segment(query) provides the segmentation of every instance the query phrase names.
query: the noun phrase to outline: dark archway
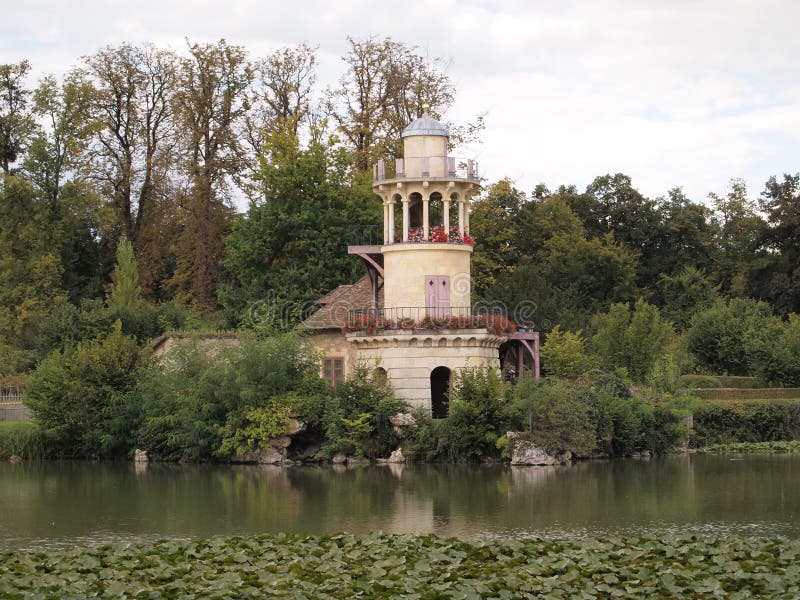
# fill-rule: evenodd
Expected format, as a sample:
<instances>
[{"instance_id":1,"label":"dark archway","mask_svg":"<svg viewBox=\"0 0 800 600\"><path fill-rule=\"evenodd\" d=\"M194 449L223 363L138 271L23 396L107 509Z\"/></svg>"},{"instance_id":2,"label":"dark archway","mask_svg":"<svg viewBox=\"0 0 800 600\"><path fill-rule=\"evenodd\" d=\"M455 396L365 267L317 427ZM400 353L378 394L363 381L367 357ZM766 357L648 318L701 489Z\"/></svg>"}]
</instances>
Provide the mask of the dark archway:
<instances>
[{"instance_id":1,"label":"dark archway","mask_svg":"<svg viewBox=\"0 0 800 600\"><path fill-rule=\"evenodd\" d=\"M449 399L451 372L449 368L442 366L434 368L430 375L431 389L431 403L432 417L437 419L446 418L448 414L449 406Z\"/></svg>"}]
</instances>

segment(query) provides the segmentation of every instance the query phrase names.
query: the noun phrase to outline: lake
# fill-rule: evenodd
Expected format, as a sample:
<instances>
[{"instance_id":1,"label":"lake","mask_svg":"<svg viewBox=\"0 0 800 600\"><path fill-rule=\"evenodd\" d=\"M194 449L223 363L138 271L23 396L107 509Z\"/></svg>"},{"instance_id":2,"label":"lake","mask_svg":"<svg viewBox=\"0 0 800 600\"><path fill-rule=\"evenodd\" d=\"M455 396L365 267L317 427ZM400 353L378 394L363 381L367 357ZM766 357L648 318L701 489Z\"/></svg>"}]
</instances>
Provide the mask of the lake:
<instances>
[{"instance_id":1,"label":"lake","mask_svg":"<svg viewBox=\"0 0 800 600\"><path fill-rule=\"evenodd\" d=\"M52 461L0 464L0 545L3 549L64 546L187 537L257 534L268 532L312 533L369 531L431 533L468 539L523 536L629 535L675 533L800 537L800 455L744 456L679 455L647 460L594 461L554 468L489 465L388 465L350 468L187 465Z\"/></svg>"}]
</instances>

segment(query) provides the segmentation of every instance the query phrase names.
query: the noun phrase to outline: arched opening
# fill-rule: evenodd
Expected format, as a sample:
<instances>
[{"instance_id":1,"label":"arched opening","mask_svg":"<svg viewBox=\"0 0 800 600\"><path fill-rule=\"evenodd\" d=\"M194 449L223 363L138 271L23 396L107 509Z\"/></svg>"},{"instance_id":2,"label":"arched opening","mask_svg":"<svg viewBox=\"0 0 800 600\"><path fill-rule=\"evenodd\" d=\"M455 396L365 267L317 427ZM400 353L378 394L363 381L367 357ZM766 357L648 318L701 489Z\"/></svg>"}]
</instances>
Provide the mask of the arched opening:
<instances>
[{"instance_id":1,"label":"arched opening","mask_svg":"<svg viewBox=\"0 0 800 600\"><path fill-rule=\"evenodd\" d=\"M451 376L451 372L449 368L442 366L434 368L430 375L431 389L431 401L432 417L438 419L446 418L448 414L449 404L449 397Z\"/></svg>"},{"instance_id":2,"label":"arched opening","mask_svg":"<svg viewBox=\"0 0 800 600\"><path fill-rule=\"evenodd\" d=\"M423 217L422 194L415 192L409 195L409 217L410 221L409 226L411 228L418 228L423 226Z\"/></svg>"},{"instance_id":3,"label":"arched opening","mask_svg":"<svg viewBox=\"0 0 800 600\"><path fill-rule=\"evenodd\" d=\"M443 212L442 205L442 195L438 192L433 192L429 197L429 223L433 226L438 226L442 221L442 216Z\"/></svg>"}]
</instances>

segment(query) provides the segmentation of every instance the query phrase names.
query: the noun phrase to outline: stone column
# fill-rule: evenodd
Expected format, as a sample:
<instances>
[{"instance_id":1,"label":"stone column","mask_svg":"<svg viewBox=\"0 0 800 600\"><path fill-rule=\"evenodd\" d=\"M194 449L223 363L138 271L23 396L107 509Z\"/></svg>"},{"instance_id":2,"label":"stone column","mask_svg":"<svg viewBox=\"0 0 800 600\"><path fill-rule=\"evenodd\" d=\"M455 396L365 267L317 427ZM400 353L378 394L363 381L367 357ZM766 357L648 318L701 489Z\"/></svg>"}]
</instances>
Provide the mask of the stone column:
<instances>
[{"instance_id":1,"label":"stone column","mask_svg":"<svg viewBox=\"0 0 800 600\"><path fill-rule=\"evenodd\" d=\"M390 243L389 238L389 226L390 222L389 219L389 210L394 207L387 202L389 201L384 201L383 206L383 244L386 245Z\"/></svg>"},{"instance_id":2,"label":"stone column","mask_svg":"<svg viewBox=\"0 0 800 600\"><path fill-rule=\"evenodd\" d=\"M387 230L388 236L387 244L395 244L395 224L394 220L395 208L395 200L393 199L389 201L387 206L388 210L388 226Z\"/></svg>"},{"instance_id":3,"label":"stone column","mask_svg":"<svg viewBox=\"0 0 800 600\"><path fill-rule=\"evenodd\" d=\"M450 216L449 218L450 201L447 199L443 199L443 214L442 225L444 229L445 233L449 240L450 230Z\"/></svg>"},{"instance_id":4,"label":"stone column","mask_svg":"<svg viewBox=\"0 0 800 600\"><path fill-rule=\"evenodd\" d=\"M409 213L409 198L402 198L403 212L403 243L408 243L409 233L410 218Z\"/></svg>"},{"instance_id":5,"label":"stone column","mask_svg":"<svg viewBox=\"0 0 800 600\"><path fill-rule=\"evenodd\" d=\"M460 198L458 201L458 226L459 234L463 237L465 231L464 224L464 220L465 208L464 203Z\"/></svg>"},{"instance_id":6,"label":"stone column","mask_svg":"<svg viewBox=\"0 0 800 600\"><path fill-rule=\"evenodd\" d=\"M467 197L464 204L464 233L469 236L469 211L471 203Z\"/></svg>"},{"instance_id":7,"label":"stone column","mask_svg":"<svg viewBox=\"0 0 800 600\"><path fill-rule=\"evenodd\" d=\"M428 242L429 239L429 204L430 202L429 197L424 197L422 201L423 203L423 239Z\"/></svg>"}]
</instances>

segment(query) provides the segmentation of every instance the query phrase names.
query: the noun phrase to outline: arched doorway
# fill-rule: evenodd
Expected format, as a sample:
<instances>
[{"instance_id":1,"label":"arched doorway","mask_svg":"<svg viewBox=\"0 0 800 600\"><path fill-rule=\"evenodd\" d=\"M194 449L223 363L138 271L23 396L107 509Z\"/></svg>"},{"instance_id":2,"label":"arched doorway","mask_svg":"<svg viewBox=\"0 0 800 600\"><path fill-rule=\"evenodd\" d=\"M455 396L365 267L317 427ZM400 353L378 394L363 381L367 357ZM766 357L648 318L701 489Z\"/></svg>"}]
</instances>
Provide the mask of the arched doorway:
<instances>
[{"instance_id":1,"label":"arched doorway","mask_svg":"<svg viewBox=\"0 0 800 600\"><path fill-rule=\"evenodd\" d=\"M449 406L449 394L450 388L451 372L449 368L442 366L434 368L430 375L431 393L431 403L432 417L438 419L447 417Z\"/></svg>"}]
</instances>

